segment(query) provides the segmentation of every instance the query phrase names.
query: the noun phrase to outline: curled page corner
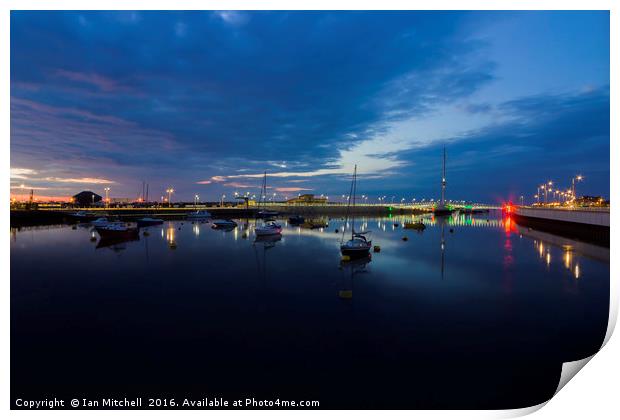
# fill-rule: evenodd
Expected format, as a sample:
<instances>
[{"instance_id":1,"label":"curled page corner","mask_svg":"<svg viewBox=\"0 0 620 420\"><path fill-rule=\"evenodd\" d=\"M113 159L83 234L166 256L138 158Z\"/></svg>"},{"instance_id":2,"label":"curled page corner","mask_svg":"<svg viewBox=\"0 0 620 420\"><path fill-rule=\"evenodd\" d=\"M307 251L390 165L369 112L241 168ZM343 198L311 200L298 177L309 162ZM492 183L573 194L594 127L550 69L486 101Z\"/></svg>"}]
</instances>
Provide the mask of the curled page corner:
<instances>
[{"instance_id":1,"label":"curled page corner","mask_svg":"<svg viewBox=\"0 0 620 420\"><path fill-rule=\"evenodd\" d=\"M568 362L563 363L562 368L560 379L554 395L555 396L583 367L594 357L596 353L595 354L579 360Z\"/></svg>"},{"instance_id":2,"label":"curled page corner","mask_svg":"<svg viewBox=\"0 0 620 420\"><path fill-rule=\"evenodd\" d=\"M550 399L539 404L528 407L505 410L501 411L496 418L513 418L525 416L533 413L541 409L582 369L597 353L582 359L563 363L560 378L556 389L553 395Z\"/></svg>"}]
</instances>

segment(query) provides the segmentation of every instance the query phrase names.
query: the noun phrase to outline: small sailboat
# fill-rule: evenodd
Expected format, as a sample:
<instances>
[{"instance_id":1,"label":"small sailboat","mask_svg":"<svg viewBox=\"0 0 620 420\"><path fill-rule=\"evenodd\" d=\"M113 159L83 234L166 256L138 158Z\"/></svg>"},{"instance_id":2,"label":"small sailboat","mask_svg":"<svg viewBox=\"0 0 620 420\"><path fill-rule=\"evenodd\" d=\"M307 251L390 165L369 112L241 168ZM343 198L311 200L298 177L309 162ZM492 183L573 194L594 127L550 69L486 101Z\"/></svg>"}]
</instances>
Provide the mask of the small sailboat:
<instances>
[{"instance_id":1,"label":"small sailboat","mask_svg":"<svg viewBox=\"0 0 620 420\"><path fill-rule=\"evenodd\" d=\"M102 238L131 238L139 236L139 229L136 227L130 226L123 222L111 222L104 226L96 227L96 230Z\"/></svg>"},{"instance_id":2,"label":"small sailboat","mask_svg":"<svg viewBox=\"0 0 620 420\"><path fill-rule=\"evenodd\" d=\"M258 206L257 218L270 218L279 215L279 212L266 209L267 184L267 176L265 170L261 189L260 198Z\"/></svg>"},{"instance_id":3,"label":"small sailboat","mask_svg":"<svg viewBox=\"0 0 620 420\"><path fill-rule=\"evenodd\" d=\"M360 258L367 257L370 249L372 245L372 241L368 240L365 235L370 232L355 232L355 225L354 212L351 212L351 202L355 206L356 183L357 173L356 175L357 165L355 165L347 209L347 214L345 220L345 229L343 229L343 237L340 248L342 255L351 258ZM351 214L351 239L345 242L344 241L346 226L349 216Z\"/></svg>"},{"instance_id":4,"label":"small sailboat","mask_svg":"<svg viewBox=\"0 0 620 420\"><path fill-rule=\"evenodd\" d=\"M237 224L235 221L226 219L216 219L211 222L212 224L212 228L217 229L231 229L237 226Z\"/></svg>"},{"instance_id":5,"label":"small sailboat","mask_svg":"<svg viewBox=\"0 0 620 420\"><path fill-rule=\"evenodd\" d=\"M88 222L94 220L98 218L97 214L93 212L89 212L81 210L76 212L66 214L66 216L70 219L74 221L83 222Z\"/></svg>"},{"instance_id":6,"label":"small sailboat","mask_svg":"<svg viewBox=\"0 0 620 420\"><path fill-rule=\"evenodd\" d=\"M187 220L200 221L209 219L212 217L211 213L205 210L198 210L187 215Z\"/></svg>"},{"instance_id":7,"label":"small sailboat","mask_svg":"<svg viewBox=\"0 0 620 420\"><path fill-rule=\"evenodd\" d=\"M257 236L261 236L274 235L280 234L282 232L282 228L279 224L274 221L267 221L261 226L255 228L255 232Z\"/></svg>"}]
</instances>

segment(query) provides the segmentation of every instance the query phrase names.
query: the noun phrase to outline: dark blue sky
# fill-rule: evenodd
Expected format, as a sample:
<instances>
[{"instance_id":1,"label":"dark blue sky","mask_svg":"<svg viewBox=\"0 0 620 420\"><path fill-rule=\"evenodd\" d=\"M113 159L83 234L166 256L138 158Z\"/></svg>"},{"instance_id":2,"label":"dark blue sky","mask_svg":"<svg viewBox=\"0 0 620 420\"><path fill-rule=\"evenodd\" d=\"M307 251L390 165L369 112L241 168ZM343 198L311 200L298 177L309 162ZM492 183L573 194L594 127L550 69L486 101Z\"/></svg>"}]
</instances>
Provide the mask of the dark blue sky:
<instances>
[{"instance_id":1,"label":"dark blue sky","mask_svg":"<svg viewBox=\"0 0 620 420\"><path fill-rule=\"evenodd\" d=\"M159 197L167 187L174 187L177 199L191 200L195 193L208 200L237 191L259 192L262 171L270 173L269 186L281 198L307 192L335 197L346 193L354 163L359 165L359 194L425 198L438 198L442 146L448 150L448 198L493 202L523 194L531 198L539 184L549 179L566 188L575 174L586 176L578 192L609 196L609 12L73 12L11 12L11 193L22 194L32 187L39 196L69 196L83 188L101 192L109 185L112 197L137 197L145 180L150 184L151 197Z\"/></svg>"}]
</instances>

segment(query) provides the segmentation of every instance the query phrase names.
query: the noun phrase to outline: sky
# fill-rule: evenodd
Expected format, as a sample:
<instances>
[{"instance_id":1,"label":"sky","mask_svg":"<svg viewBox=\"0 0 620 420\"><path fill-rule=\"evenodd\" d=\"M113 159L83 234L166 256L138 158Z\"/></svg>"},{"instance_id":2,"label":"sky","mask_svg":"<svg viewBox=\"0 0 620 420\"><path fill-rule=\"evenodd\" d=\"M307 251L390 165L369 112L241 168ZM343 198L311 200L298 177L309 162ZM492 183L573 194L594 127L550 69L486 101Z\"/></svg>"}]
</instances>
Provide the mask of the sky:
<instances>
[{"instance_id":1,"label":"sky","mask_svg":"<svg viewBox=\"0 0 620 420\"><path fill-rule=\"evenodd\" d=\"M19 199L34 189L35 199L67 198L84 189L102 194L107 186L114 198L139 198L144 181L149 185L150 198L159 200L167 188L174 188L173 200L219 200L222 195L260 191L263 173L267 172L269 194L280 200L307 193L328 195L334 201L348 192L354 165L358 167L358 192L374 200L380 196L404 200L439 198L443 147L447 154L447 199L496 203L522 196L532 202L537 186L550 180L559 188L568 188L574 175L584 175L577 193L609 197L610 167L609 13L605 11L336 12L230 11L12 11L11 16L11 194Z\"/></svg>"}]
</instances>

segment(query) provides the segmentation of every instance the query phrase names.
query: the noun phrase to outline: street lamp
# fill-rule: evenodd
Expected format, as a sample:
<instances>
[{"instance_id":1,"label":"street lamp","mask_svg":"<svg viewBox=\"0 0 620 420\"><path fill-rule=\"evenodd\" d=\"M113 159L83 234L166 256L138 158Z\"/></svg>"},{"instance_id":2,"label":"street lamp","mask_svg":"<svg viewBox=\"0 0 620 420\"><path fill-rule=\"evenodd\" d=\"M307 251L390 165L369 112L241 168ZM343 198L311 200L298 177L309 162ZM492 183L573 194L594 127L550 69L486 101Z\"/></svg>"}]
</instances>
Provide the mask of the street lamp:
<instances>
[{"instance_id":1,"label":"street lamp","mask_svg":"<svg viewBox=\"0 0 620 420\"><path fill-rule=\"evenodd\" d=\"M106 207L110 206L109 205L109 195L110 187L105 187L104 189L105 193L105 197Z\"/></svg>"},{"instance_id":2,"label":"street lamp","mask_svg":"<svg viewBox=\"0 0 620 420\"><path fill-rule=\"evenodd\" d=\"M583 176L582 175L578 175L572 178L572 188L573 200L577 199L576 198L576 190L575 181L579 181L578 182L583 180Z\"/></svg>"},{"instance_id":3,"label":"street lamp","mask_svg":"<svg viewBox=\"0 0 620 420\"><path fill-rule=\"evenodd\" d=\"M199 195L197 193L194 198L194 203L196 209L198 204L199 199Z\"/></svg>"},{"instance_id":4,"label":"street lamp","mask_svg":"<svg viewBox=\"0 0 620 420\"><path fill-rule=\"evenodd\" d=\"M172 205L171 198L171 194L174 193L174 189L172 188L168 188L166 191L166 192L168 195L168 207L171 207Z\"/></svg>"}]
</instances>

